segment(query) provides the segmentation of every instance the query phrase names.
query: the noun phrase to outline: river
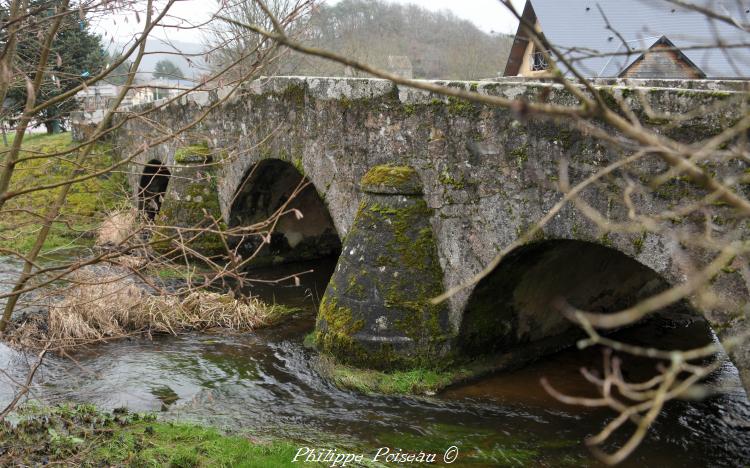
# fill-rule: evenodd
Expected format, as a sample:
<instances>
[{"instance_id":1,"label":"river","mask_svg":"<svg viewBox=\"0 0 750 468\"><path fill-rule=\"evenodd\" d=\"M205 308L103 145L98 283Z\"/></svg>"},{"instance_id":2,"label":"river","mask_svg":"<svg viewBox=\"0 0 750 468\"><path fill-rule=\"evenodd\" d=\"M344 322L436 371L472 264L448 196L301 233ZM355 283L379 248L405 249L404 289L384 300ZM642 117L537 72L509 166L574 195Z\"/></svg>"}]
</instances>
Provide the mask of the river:
<instances>
[{"instance_id":1,"label":"river","mask_svg":"<svg viewBox=\"0 0 750 468\"><path fill-rule=\"evenodd\" d=\"M124 405L135 411L158 411L162 417L194 421L232 431L246 431L258 436L281 436L319 447L373 451L372 447L387 446L406 450L443 451L452 444L459 448L459 462L453 466L597 466L581 441L601 428L613 415L605 410L565 406L547 395L538 382L545 375L558 388L574 394L591 394L577 370L583 365L595 366L601 358L601 349L563 351L516 372L502 373L447 390L431 398L371 396L338 389L321 378L310 365L314 352L301 345L304 337L314 327L314 311L332 265L321 266L318 274L307 275L300 286L265 286L252 289L254 294L303 308L302 312L282 325L246 334L188 334L183 336L125 340L98 346L74 354L76 362L51 355L40 369L32 396L45 404L67 401L88 402L110 410ZM724 390L721 394L699 402L670 401L640 448L622 466L737 466L750 464L750 430L741 428L750 421L750 406L735 368L728 361L709 379L708 386ZM628 329L623 337L679 343L707 331L695 325L666 329L651 326ZM33 357L0 345L0 367L16 378L23 378ZM653 370L654 362L633 362L627 371L636 376ZM12 387L4 376L0 376L0 404L5 405L12 395ZM0 260L1 287L19 265Z\"/></svg>"}]
</instances>

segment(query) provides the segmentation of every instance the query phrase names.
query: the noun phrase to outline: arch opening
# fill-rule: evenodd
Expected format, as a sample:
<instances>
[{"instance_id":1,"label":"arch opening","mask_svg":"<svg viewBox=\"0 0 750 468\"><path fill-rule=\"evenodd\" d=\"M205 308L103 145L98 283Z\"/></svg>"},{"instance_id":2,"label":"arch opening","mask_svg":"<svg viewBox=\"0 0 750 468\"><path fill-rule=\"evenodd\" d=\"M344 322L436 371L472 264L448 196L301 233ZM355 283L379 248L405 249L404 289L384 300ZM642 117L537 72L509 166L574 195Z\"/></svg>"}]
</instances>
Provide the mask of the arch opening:
<instances>
[{"instance_id":1,"label":"arch opening","mask_svg":"<svg viewBox=\"0 0 750 468\"><path fill-rule=\"evenodd\" d=\"M489 275L479 282L470 297L460 326L457 342L462 352L468 355L490 354L508 351L526 344L550 342L557 349L572 344L583 332L562 315L553 305L555 300L562 298L572 305L581 309L601 313L613 312L630 306L669 287L668 283L656 272L617 250L594 243L574 240L547 240L526 245L510 253ZM682 301L659 313L660 318L669 317L675 321L686 320L705 320L686 303Z\"/></svg>"},{"instance_id":2,"label":"arch opening","mask_svg":"<svg viewBox=\"0 0 750 468\"><path fill-rule=\"evenodd\" d=\"M249 235L231 238L232 247L238 247L238 251L245 259L258 250L255 258L248 266L253 267L337 257L341 251L341 242L327 207L317 192L313 184L288 162L276 159L267 159L258 163L248 171L235 195L230 209L229 228L242 226L246 227L262 223L270 218L288 202L285 209L286 213L279 218L270 235L270 243L264 244L261 235Z\"/></svg>"},{"instance_id":3,"label":"arch opening","mask_svg":"<svg viewBox=\"0 0 750 468\"><path fill-rule=\"evenodd\" d=\"M143 213L149 221L153 221L159 212L164 198L171 175L171 173L163 163L156 159L152 159L144 167L139 183L138 202L139 211Z\"/></svg>"}]
</instances>

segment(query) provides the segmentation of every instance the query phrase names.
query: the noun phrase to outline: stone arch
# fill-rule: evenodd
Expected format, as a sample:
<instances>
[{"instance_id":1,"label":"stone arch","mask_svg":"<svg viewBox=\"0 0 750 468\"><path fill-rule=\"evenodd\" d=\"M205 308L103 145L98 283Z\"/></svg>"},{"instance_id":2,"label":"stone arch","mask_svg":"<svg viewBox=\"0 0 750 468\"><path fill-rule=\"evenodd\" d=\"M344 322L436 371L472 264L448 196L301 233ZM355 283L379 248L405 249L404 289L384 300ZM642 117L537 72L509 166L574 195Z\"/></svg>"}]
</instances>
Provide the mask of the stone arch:
<instances>
[{"instance_id":1,"label":"stone arch","mask_svg":"<svg viewBox=\"0 0 750 468\"><path fill-rule=\"evenodd\" d=\"M139 211L143 213L150 221L154 220L160 209L164 198L171 175L169 170L159 159L153 159L146 163L139 181L139 186L137 196Z\"/></svg>"},{"instance_id":2,"label":"stone arch","mask_svg":"<svg viewBox=\"0 0 750 468\"><path fill-rule=\"evenodd\" d=\"M669 287L668 278L642 263L614 248L588 241L564 239L552 239L527 244L514 250L486 277L479 282L470 295L459 326L457 344L462 353L469 355L485 354L508 351L526 344L538 344L549 343L552 348L568 345L582 332L553 307L552 302L560 296L576 307L602 313L622 309ZM686 301L672 306L677 310L693 311Z\"/></svg>"},{"instance_id":3,"label":"stone arch","mask_svg":"<svg viewBox=\"0 0 750 468\"><path fill-rule=\"evenodd\" d=\"M254 264L259 265L309 260L339 255L341 248L341 242L327 207L312 182L303 175L291 164L280 159L263 159L248 169L233 196L230 204L228 217L229 227L250 226L260 223L268 219L288 202L285 209L287 213L280 218L274 227L269 244L262 246ZM255 251L262 242L260 236L251 235L233 238L234 245L240 244L240 252L245 256Z\"/></svg>"}]
</instances>

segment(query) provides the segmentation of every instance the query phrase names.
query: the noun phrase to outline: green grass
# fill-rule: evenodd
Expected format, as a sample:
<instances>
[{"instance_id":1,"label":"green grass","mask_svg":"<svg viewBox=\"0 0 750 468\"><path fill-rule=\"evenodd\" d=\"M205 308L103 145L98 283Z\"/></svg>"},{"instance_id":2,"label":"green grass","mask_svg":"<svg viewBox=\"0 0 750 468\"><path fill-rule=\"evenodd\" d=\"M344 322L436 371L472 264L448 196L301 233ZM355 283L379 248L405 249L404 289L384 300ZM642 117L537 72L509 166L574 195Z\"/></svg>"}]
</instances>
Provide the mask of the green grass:
<instances>
[{"instance_id":1,"label":"green grass","mask_svg":"<svg viewBox=\"0 0 750 468\"><path fill-rule=\"evenodd\" d=\"M118 172L96 177L73 185L59 216L44 245L45 252L57 249L92 245L94 238L94 231L106 213L122 205L127 186L123 174ZM59 187L29 193L9 199L0 218L0 248L17 250L23 253L30 249L42 224L40 216L44 216L59 192ZM77 167L75 160L77 155L74 151L59 157L43 157L19 162L12 177L10 187L11 191L58 183L68 179ZM24 140L20 157L42 156L65 151L74 146L71 142L71 133L39 134L27 135ZM114 160L107 144L98 144L81 167L84 174L110 167ZM0 160L4 160L7 148L0 146ZM10 142L14 139L14 135L9 135Z\"/></svg>"},{"instance_id":2,"label":"green grass","mask_svg":"<svg viewBox=\"0 0 750 468\"><path fill-rule=\"evenodd\" d=\"M110 439L93 452L94 464L110 464L132 466L211 467L251 467L292 466L291 462L297 450L297 446L287 442L280 441L264 443L255 442L245 437L223 435L215 429L180 423L162 423L140 422L115 431Z\"/></svg>"},{"instance_id":3,"label":"green grass","mask_svg":"<svg viewBox=\"0 0 750 468\"><path fill-rule=\"evenodd\" d=\"M3 443L4 452L0 456L0 466L19 465L57 464L67 466L200 467L275 467L292 466L291 462L298 450L298 443L282 440L262 441L239 435L226 435L213 428L184 423L160 422L151 414L130 413L125 410L116 410L112 413L101 412L91 405L61 405L53 407L25 406L15 415L19 422L14 426L0 426L0 439Z\"/></svg>"},{"instance_id":4,"label":"green grass","mask_svg":"<svg viewBox=\"0 0 750 468\"><path fill-rule=\"evenodd\" d=\"M162 280L182 280L187 281L200 279L200 272L196 265L187 266L183 264L171 263L158 264L158 267L152 269L151 273Z\"/></svg>"},{"instance_id":5,"label":"green grass","mask_svg":"<svg viewBox=\"0 0 750 468\"><path fill-rule=\"evenodd\" d=\"M335 384L340 387L354 390L364 393L374 393L400 395L419 394L433 394L456 381L462 370L448 371L438 371L426 369L416 369L405 371L384 372L375 370L358 368L342 364L327 356L319 356L318 361L319 371Z\"/></svg>"}]
</instances>

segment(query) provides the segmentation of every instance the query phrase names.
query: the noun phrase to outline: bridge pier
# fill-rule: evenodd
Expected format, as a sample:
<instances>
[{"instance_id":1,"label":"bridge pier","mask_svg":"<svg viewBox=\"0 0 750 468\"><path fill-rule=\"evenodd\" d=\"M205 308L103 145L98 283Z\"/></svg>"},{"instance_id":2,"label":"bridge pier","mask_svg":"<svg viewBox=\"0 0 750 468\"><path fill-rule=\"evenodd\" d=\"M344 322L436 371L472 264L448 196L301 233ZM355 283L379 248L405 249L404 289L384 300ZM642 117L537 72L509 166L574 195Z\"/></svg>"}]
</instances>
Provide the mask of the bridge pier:
<instances>
[{"instance_id":1,"label":"bridge pier","mask_svg":"<svg viewBox=\"0 0 750 468\"><path fill-rule=\"evenodd\" d=\"M155 223L158 227L154 236L155 248L164 253L173 252L178 256L181 252L180 242L202 255L209 257L225 254L225 248L218 234L204 232L200 233L195 229L212 227L210 218L217 220L220 228L224 228L225 224L222 220L216 188L216 177L209 148L203 144L178 148L175 152L171 177L180 183L170 183L155 219ZM174 240L166 240L174 236Z\"/></svg>"},{"instance_id":2,"label":"bridge pier","mask_svg":"<svg viewBox=\"0 0 750 468\"><path fill-rule=\"evenodd\" d=\"M349 364L382 369L401 368L433 365L448 353L449 322L447 306L430 304L430 299L443 291L443 274L439 261L430 219L431 212L422 196L422 184L413 168L405 166L376 166L367 172L361 182L362 199L352 227L346 237L338 264L321 303L316 328L316 341L320 349Z\"/></svg>"}]
</instances>

